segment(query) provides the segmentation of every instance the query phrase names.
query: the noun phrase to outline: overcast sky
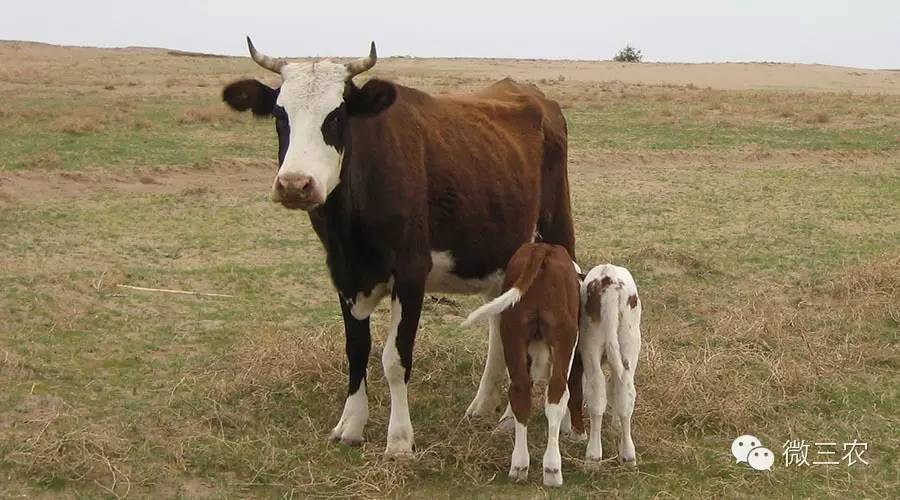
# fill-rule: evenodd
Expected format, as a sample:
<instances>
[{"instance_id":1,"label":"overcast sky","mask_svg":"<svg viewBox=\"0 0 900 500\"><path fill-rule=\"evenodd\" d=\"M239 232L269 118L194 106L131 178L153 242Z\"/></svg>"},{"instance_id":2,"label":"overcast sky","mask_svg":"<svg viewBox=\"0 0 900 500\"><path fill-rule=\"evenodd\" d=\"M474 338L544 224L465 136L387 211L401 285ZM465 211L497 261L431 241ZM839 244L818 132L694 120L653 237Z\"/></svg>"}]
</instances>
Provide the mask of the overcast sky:
<instances>
[{"instance_id":1,"label":"overcast sky","mask_svg":"<svg viewBox=\"0 0 900 500\"><path fill-rule=\"evenodd\" d=\"M243 35L250 34L260 49L273 55L365 55L369 40L375 40L381 55L607 59L628 42L643 51L646 60L679 62L764 61L817 63L872 68L900 68L900 0L705 0L535 1L447 0L433 3L425 0L315 0L216 0L77 0L27 1L5 0L0 16L0 39L29 40L72 45L107 46L150 46L239 55L247 54Z\"/></svg>"}]
</instances>

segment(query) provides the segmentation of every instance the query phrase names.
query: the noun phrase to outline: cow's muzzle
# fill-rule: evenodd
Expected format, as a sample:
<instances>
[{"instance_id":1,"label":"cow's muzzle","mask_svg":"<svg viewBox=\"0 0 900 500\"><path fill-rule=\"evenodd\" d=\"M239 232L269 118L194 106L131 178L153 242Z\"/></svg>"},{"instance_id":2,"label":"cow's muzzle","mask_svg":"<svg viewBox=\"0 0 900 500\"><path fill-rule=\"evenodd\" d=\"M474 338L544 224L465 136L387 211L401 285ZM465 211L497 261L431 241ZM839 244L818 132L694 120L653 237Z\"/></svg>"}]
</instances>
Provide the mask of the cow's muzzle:
<instances>
[{"instance_id":1,"label":"cow's muzzle","mask_svg":"<svg viewBox=\"0 0 900 500\"><path fill-rule=\"evenodd\" d=\"M280 203L285 207L291 209L298 209L309 210L321 204L324 200L320 199L319 191L316 187L315 179L309 176L300 174L283 174L276 177L273 187L273 200Z\"/></svg>"}]
</instances>

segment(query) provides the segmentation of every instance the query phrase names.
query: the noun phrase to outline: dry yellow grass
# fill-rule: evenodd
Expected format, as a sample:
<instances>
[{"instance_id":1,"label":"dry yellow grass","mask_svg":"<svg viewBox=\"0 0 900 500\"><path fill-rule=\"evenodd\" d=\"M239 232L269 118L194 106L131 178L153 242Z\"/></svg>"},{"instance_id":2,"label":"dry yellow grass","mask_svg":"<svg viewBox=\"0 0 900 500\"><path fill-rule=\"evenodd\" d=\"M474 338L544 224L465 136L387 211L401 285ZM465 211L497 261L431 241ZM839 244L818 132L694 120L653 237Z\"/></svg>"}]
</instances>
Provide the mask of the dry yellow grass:
<instances>
[{"instance_id":1,"label":"dry yellow grass","mask_svg":"<svg viewBox=\"0 0 900 500\"><path fill-rule=\"evenodd\" d=\"M246 76L276 81L244 59L172 56L156 49L96 50L0 43L0 96L19 95L27 85L33 100L4 100L0 132L0 299L0 496L235 497L548 496L535 479L524 486L506 482L510 438L491 434L493 422L468 422L462 416L481 374L486 332L456 326L479 301L463 296L427 301L410 392L418 447L415 461L398 463L382 460L390 397L380 374L379 349L385 338L386 307L376 310L369 376L371 418L362 449L346 449L324 439L339 415L346 382L342 327L319 245L305 217L266 202L276 152L271 124L226 112L217 95L223 83ZM588 497L812 497L846 495L892 499L900 486L895 438L899 430L900 228L897 224L900 102L893 73L782 65L634 65L576 62L384 59L376 73L433 91L466 91L508 74L534 82L565 105L571 128L570 174L580 261L586 266L611 260L633 269L646 306L635 428L640 468L631 472L608 462L598 474L580 472L583 444L563 445L566 486L558 495ZM727 448L734 435L755 432L777 453L786 438L869 441L871 466L855 468L777 468L765 476L734 465ZM227 293L235 298L177 297L123 291L119 284ZM533 456L539 456L543 427L537 411L532 432ZM615 450L611 434L603 448Z\"/></svg>"},{"instance_id":2,"label":"dry yellow grass","mask_svg":"<svg viewBox=\"0 0 900 500\"><path fill-rule=\"evenodd\" d=\"M234 122L239 120L239 115L219 105L220 106L198 107L194 107L186 109L179 120L180 123L187 124L201 123L224 122Z\"/></svg>"}]
</instances>

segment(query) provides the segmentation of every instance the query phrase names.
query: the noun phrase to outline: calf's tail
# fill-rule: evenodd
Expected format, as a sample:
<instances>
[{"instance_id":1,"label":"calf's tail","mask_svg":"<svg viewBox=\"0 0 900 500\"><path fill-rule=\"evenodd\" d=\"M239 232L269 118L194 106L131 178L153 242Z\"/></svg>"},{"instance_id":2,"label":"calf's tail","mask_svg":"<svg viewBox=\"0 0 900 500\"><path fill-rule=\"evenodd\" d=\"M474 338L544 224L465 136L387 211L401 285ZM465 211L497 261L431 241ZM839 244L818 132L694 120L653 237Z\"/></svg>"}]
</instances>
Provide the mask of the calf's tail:
<instances>
[{"instance_id":1,"label":"calf's tail","mask_svg":"<svg viewBox=\"0 0 900 500\"><path fill-rule=\"evenodd\" d=\"M541 245L534 248L524 269L511 288L496 298L480 307L468 315L462 326L469 326L476 322L498 314L516 304L528 291L543 266L543 262L550 255L550 247Z\"/></svg>"}]
</instances>

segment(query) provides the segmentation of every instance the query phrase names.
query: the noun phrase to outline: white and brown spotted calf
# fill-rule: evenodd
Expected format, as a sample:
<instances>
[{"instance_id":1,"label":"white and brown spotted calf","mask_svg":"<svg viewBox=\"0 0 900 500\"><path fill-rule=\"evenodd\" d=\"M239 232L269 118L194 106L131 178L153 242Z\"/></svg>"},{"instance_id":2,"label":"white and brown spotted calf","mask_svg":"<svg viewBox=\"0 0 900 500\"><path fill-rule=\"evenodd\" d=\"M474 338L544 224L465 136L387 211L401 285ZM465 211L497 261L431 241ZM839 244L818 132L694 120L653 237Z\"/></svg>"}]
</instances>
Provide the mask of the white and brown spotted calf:
<instances>
[{"instance_id":1,"label":"white and brown spotted calf","mask_svg":"<svg viewBox=\"0 0 900 500\"><path fill-rule=\"evenodd\" d=\"M464 324L469 324L482 318L500 315L500 335L510 380L509 397L511 410L515 418L515 442L509 474L513 480L527 480L530 459L527 444L527 424L531 409L531 391L533 380L547 380L545 414L548 421L547 447L543 459L543 483L548 486L560 486L562 482L559 436L570 394L567 385L578 337L578 318L580 305L578 276L569 254L564 247L542 243L531 243L520 246L507 265L504 285L505 293L471 313Z\"/></svg>"},{"instance_id":2,"label":"white and brown spotted calf","mask_svg":"<svg viewBox=\"0 0 900 500\"><path fill-rule=\"evenodd\" d=\"M590 434L585 456L586 466L590 468L599 465L602 455L601 438L601 422L609 397L614 418L618 420L620 431L618 447L618 457L621 464L636 465L635 449L631 434L631 420L636 395L634 377L641 345L640 325L642 306L634 279L627 269L609 264L594 267L586 276L581 287L583 310L581 316L579 348L584 366L584 394L590 418ZM605 361L611 375L605 380L600 365Z\"/></svg>"}]
</instances>

